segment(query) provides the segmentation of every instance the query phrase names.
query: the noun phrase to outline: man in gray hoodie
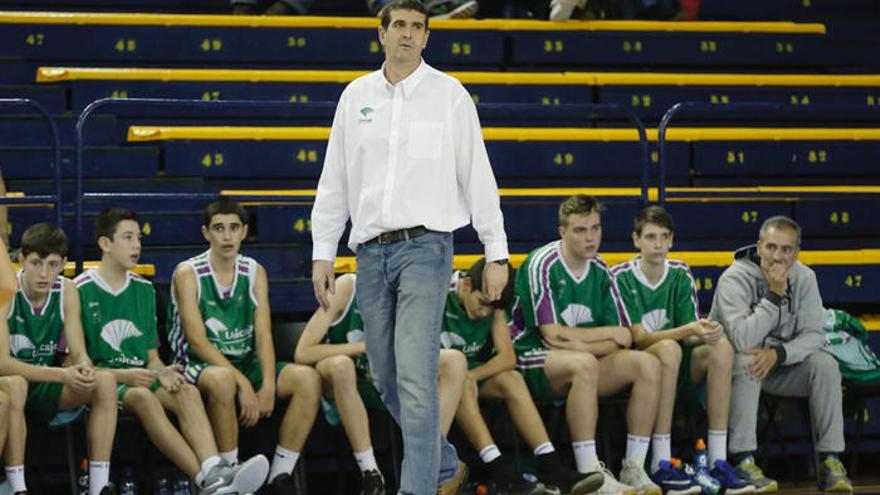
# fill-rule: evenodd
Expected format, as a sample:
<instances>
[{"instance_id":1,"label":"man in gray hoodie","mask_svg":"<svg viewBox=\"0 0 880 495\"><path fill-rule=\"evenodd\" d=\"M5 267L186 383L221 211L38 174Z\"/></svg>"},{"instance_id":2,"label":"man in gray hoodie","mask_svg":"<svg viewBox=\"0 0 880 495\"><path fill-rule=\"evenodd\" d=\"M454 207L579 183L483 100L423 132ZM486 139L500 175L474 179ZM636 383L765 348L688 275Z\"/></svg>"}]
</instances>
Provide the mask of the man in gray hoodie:
<instances>
[{"instance_id":1,"label":"man in gray hoodie","mask_svg":"<svg viewBox=\"0 0 880 495\"><path fill-rule=\"evenodd\" d=\"M797 261L801 237L801 227L791 218L776 216L765 221L761 227L757 244L739 249L734 256L734 263L720 276L709 316L723 325L736 352L733 370L728 450L737 474L755 486L758 492L773 492L777 490L777 482L765 476L754 460L753 453L757 449L756 428L759 396L762 389L774 395L805 397L809 399L812 426L820 459L818 482L821 490L851 492L852 485L838 456L844 449L841 379L837 364L829 354L822 351L824 317L822 303L814 271Z\"/></svg>"}]
</instances>

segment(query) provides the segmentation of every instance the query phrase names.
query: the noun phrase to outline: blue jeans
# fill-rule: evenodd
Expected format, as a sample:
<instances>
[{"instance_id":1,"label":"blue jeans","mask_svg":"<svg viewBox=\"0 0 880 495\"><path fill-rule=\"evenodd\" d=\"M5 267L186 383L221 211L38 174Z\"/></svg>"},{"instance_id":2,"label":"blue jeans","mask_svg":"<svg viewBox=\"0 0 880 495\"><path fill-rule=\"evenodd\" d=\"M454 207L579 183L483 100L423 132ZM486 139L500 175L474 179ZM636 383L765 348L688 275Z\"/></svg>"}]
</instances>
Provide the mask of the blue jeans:
<instances>
[{"instance_id":1,"label":"blue jeans","mask_svg":"<svg viewBox=\"0 0 880 495\"><path fill-rule=\"evenodd\" d=\"M458 459L456 451L440 433L438 385L438 362L442 316L452 273L452 233L428 233L416 238L385 245L375 244L361 245L357 253L357 301L364 323L366 347L373 379L387 408L401 428L404 442L404 454L399 495L434 495L439 485L451 479L457 471Z\"/></svg>"}]
</instances>

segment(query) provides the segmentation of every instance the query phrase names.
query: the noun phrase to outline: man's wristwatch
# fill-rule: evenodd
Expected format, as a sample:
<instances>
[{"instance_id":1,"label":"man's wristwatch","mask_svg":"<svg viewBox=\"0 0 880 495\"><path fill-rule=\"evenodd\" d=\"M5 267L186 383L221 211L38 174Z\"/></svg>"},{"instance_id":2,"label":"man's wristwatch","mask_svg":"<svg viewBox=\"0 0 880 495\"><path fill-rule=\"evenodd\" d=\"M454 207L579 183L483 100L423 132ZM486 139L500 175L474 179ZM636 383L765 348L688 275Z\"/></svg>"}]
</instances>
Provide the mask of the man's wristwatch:
<instances>
[{"instance_id":1,"label":"man's wristwatch","mask_svg":"<svg viewBox=\"0 0 880 495\"><path fill-rule=\"evenodd\" d=\"M504 259L500 259L492 261L492 262L501 266L505 266L508 265L508 259L506 258Z\"/></svg>"}]
</instances>

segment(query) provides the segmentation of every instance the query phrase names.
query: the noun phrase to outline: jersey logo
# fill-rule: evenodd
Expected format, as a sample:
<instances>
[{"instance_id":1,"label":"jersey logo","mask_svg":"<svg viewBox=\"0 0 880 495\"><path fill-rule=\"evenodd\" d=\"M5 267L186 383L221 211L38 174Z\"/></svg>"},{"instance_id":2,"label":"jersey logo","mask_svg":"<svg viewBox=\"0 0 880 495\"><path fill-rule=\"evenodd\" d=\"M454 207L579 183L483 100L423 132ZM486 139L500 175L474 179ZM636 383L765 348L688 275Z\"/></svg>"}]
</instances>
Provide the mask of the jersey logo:
<instances>
[{"instance_id":1,"label":"jersey logo","mask_svg":"<svg viewBox=\"0 0 880 495\"><path fill-rule=\"evenodd\" d=\"M33 351L36 347L30 339L24 335L18 334L14 334L10 336L10 343L12 354L15 356L19 356L20 352L25 350L29 350Z\"/></svg>"},{"instance_id":2,"label":"jersey logo","mask_svg":"<svg viewBox=\"0 0 880 495\"><path fill-rule=\"evenodd\" d=\"M445 349L449 349L455 347L464 347L467 343L464 338L457 334L452 332L442 332L440 338L442 347Z\"/></svg>"},{"instance_id":3,"label":"jersey logo","mask_svg":"<svg viewBox=\"0 0 880 495\"><path fill-rule=\"evenodd\" d=\"M647 332L653 332L662 329L669 322L666 309L656 309L645 314L642 318L641 324Z\"/></svg>"},{"instance_id":4,"label":"jersey logo","mask_svg":"<svg viewBox=\"0 0 880 495\"><path fill-rule=\"evenodd\" d=\"M589 324L593 322L593 316L590 308L586 306L578 304L571 304L562 312L561 317L568 327L576 327L582 324Z\"/></svg>"},{"instance_id":5,"label":"jersey logo","mask_svg":"<svg viewBox=\"0 0 880 495\"><path fill-rule=\"evenodd\" d=\"M346 339L348 343L364 342L364 333L362 330L356 329L349 331L346 335Z\"/></svg>"},{"instance_id":6,"label":"jersey logo","mask_svg":"<svg viewBox=\"0 0 880 495\"><path fill-rule=\"evenodd\" d=\"M143 336L142 334L131 321L122 319L117 319L106 324L101 331L101 338L115 351L120 352L122 344L127 338Z\"/></svg>"},{"instance_id":7,"label":"jersey logo","mask_svg":"<svg viewBox=\"0 0 880 495\"><path fill-rule=\"evenodd\" d=\"M213 317L204 322L207 329L208 328L215 336L219 337L221 332L228 331L228 328L220 321Z\"/></svg>"}]
</instances>

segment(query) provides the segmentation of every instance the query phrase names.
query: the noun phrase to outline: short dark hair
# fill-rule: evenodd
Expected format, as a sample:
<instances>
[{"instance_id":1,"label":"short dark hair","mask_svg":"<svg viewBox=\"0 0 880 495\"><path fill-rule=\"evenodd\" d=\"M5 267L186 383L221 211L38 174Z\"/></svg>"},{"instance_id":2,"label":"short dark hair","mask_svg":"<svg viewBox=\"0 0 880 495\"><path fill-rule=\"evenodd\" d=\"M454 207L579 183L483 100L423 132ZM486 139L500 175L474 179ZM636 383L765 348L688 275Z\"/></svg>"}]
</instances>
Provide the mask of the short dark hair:
<instances>
[{"instance_id":1,"label":"short dark hair","mask_svg":"<svg viewBox=\"0 0 880 495\"><path fill-rule=\"evenodd\" d=\"M23 232L21 240L20 251L22 257L27 257L30 253L35 253L41 258L45 258L52 254L57 254L63 258L67 256L69 247L68 238L63 230L55 224L47 223L38 223L31 226Z\"/></svg>"},{"instance_id":2,"label":"short dark hair","mask_svg":"<svg viewBox=\"0 0 880 495\"><path fill-rule=\"evenodd\" d=\"M640 211L634 219L634 225L633 229L635 234L640 236L645 226L649 224L653 224L666 229L674 233L673 220L671 216L662 206L652 205L644 208Z\"/></svg>"},{"instance_id":3,"label":"short dark hair","mask_svg":"<svg viewBox=\"0 0 880 495\"><path fill-rule=\"evenodd\" d=\"M213 216L221 214L234 214L238 216L243 225L247 225L249 220L248 214L245 208L243 207L237 202L226 197L221 197L212 202L205 208L203 221L205 227L210 227Z\"/></svg>"},{"instance_id":4,"label":"short dark hair","mask_svg":"<svg viewBox=\"0 0 880 495\"><path fill-rule=\"evenodd\" d=\"M102 237L106 237L112 241L119 223L126 220L131 220L139 223L139 218L137 214L131 210L116 207L112 207L104 210L98 215L95 221L95 240L97 241Z\"/></svg>"},{"instance_id":5,"label":"short dark hair","mask_svg":"<svg viewBox=\"0 0 880 495\"><path fill-rule=\"evenodd\" d=\"M429 30L429 19L428 10L420 0L393 0L382 8L379 15L381 20L381 25L383 29L387 30L391 19L391 13L396 10L409 10L418 12L424 14L425 18L425 30Z\"/></svg>"},{"instance_id":6,"label":"short dark hair","mask_svg":"<svg viewBox=\"0 0 880 495\"><path fill-rule=\"evenodd\" d=\"M575 194L565 199L561 204L559 210L559 226L566 226L568 217L573 214L581 214L588 215L594 212L600 213L604 210L604 206L600 203L598 199L593 196L582 194Z\"/></svg>"},{"instance_id":7,"label":"short dark hair","mask_svg":"<svg viewBox=\"0 0 880 495\"><path fill-rule=\"evenodd\" d=\"M506 267L508 271L508 279L507 284L504 288L499 299L490 303L495 309L507 309L512 303L514 298L515 278L515 271L512 266L508 263ZM482 276L486 261L483 256L469 268L465 276L471 280L471 290L482 291Z\"/></svg>"},{"instance_id":8,"label":"short dark hair","mask_svg":"<svg viewBox=\"0 0 880 495\"><path fill-rule=\"evenodd\" d=\"M800 246L801 238L801 227L796 221L786 216L778 215L769 218L764 221L759 231L759 239L762 241L766 233L770 228L774 228L778 230L782 230L784 229L792 231L796 234L796 242L798 246Z\"/></svg>"}]
</instances>

